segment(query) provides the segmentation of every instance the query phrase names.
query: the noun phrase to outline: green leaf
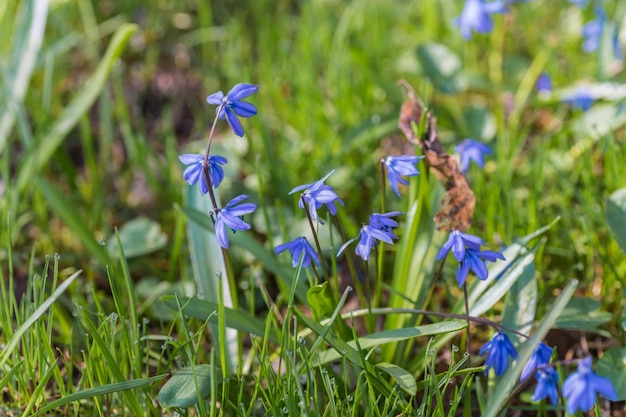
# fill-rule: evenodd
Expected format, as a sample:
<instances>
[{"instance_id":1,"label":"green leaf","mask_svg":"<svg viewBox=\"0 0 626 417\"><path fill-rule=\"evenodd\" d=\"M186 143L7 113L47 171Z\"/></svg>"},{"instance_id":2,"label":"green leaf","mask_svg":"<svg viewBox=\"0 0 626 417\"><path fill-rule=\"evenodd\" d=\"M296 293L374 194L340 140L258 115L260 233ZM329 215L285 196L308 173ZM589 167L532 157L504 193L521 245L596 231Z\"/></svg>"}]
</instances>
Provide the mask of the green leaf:
<instances>
[{"instance_id":1,"label":"green leaf","mask_svg":"<svg viewBox=\"0 0 626 417\"><path fill-rule=\"evenodd\" d=\"M470 137L487 142L493 139L495 136L497 128L495 116L491 113L487 107L480 105L471 105L464 109L463 115L467 129L467 136Z\"/></svg>"},{"instance_id":2,"label":"green leaf","mask_svg":"<svg viewBox=\"0 0 626 417\"><path fill-rule=\"evenodd\" d=\"M315 317L318 321L331 315L335 309L335 305L333 303L333 298L330 286L329 286L327 281L323 283L312 287L307 291L306 296L308 303L312 309Z\"/></svg>"},{"instance_id":3,"label":"green leaf","mask_svg":"<svg viewBox=\"0 0 626 417\"><path fill-rule=\"evenodd\" d=\"M599 301L585 297L576 297L571 299L569 303L555 324L561 328L592 331L597 330L598 327L608 322L612 319L612 313L599 311L601 304Z\"/></svg>"},{"instance_id":4,"label":"green leaf","mask_svg":"<svg viewBox=\"0 0 626 417\"><path fill-rule=\"evenodd\" d=\"M83 390L66 395L61 398L51 402L39 409L32 415L35 416L40 415L52 410L57 410L62 407L71 403L99 396L110 394L116 392L125 391L142 387L159 381L167 377L167 374L163 374L147 378L137 379L109 384L93 388Z\"/></svg>"},{"instance_id":5,"label":"green leaf","mask_svg":"<svg viewBox=\"0 0 626 417\"><path fill-rule=\"evenodd\" d=\"M613 347L607 350L597 364L597 374L611 380L618 396L617 401L626 401L626 348Z\"/></svg>"},{"instance_id":6,"label":"green leaf","mask_svg":"<svg viewBox=\"0 0 626 417\"><path fill-rule=\"evenodd\" d=\"M426 75L433 83L437 89L445 93L455 93L463 91L467 86L467 81L462 72L462 66L460 58L446 46L438 43L430 42L418 46L417 51L417 56L422 68Z\"/></svg>"},{"instance_id":7,"label":"green leaf","mask_svg":"<svg viewBox=\"0 0 626 417\"><path fill-rule=\"evenodd\" d=\"M95 71L86 81L80 91L65 108L47 132L40 136L37 141L37 146L27 156L23 162L17 182L19 191L23 192L31 183L32 178L40 169L46 165L69 132L77 125L80 120L91 107L104 87L114 63L119 58L131 36L138 29L136 24L122 24L113 36L105 54Z\"/></svg>"},{"instance_id":8,"label":"green leaf","mask_svg":"<svg viewBox=\"0 0 626 417\"><path fill-rule=\"evenodd\" d=\"M422 336L429 336L459 331L466 327L465 321L459 320L449 320L441 322L420 326L388 330L375 333L358 338L358 345L364 350L380 346L385 344L397 342ZM340 353L334 350L328 350L320 353L319 358L319 364L325 364L336 360L341 357ZM350 347L356 349L356 342L353 340L346 343Z\"/></svg>"},{"instance_id":9,"label":"green leaf","mask_svg":"<svg viewBox=\"0 0 626 417\"><path fill-rule=\"evenodd\" d=\"M201 320L206 320L210 318L210 322L217 322L217 313L219 309L218 303L213 302L196 298L169 296L164 296L160 299L171 308L178 312L180 303L182 310L187 316L197 318ZM252 316L246 312L225 307L225 322L226 326L243 332L263 336L265 335L265 322ZM279 339L272 328L269 333L269 339L275 343L280 343Z\"/></svg>"},{"instance_id":10,"label":"green leaf","mask_svg":"<svg viewBox=\"0 0 626 417\"><path fill-rule=\"evenodd\" d=\"M212 384L221 384L222 380L222 374L220 369L208 364L202 364L189 367L181 368L165 383L159 392L158 399L166 408L186 408L194 406L199 401L209 396Z\"/></svg>"},{"instance_id":11,"label":"green leaf","mask_svg":"<svg viewBox=\"0 0 626 417\"><path fill-rule=\"evenodd\" d=\"M278 262L276 257L273 252L266 249L261 245L248 233L237 233L228 237L230 242L247 250L254 255L255 259L269 271L274 273L286 286L286 288L291 288L293 280L293 270ZM179 209L191 220L203 228L210 231L214 231L213 225L209 216L203 212L190 207L183 207ZM302 301L306 300L306 287L304 281L300 281L297 285L296 292L297 297Z\"/></svg>"},{"instance_id":12,"label":"green leaf","mask_svg":"<svg viewBox=\"0 0 626 417\"><path fill-rule=\"evenodd\" d=\"M502 326L517 330L525 334L530 334L535 318L537 303L537 282L535 276L535 266L533 261L528 267L524 269L521 276L513 285L509 291L502 318ZM517 340L516 346L523 340L521 336L514 334L511 336Z\"/></svg>"},{"instance_id":13,"label":"green leaf","mask_svg":"<svg viewBox=\"0 0 626 417\"><path fill-rule=\"evenodd\" d=\"M375 367L382 370L391 376L398 384L404 390L411 395L416 395L417 389L417 385L415 379L411 373L404 369L396 365L385 362L382 362L375 365Z\"/></svg>"},{"instance_id":14,"label":"green leaf","mask_svg":"<svg viewBox=\"0 0 626 417\"><path fill-rule=\"evenodd\" d=\"M162 232L159 224L152 220L144 217L139 217L129 221L123 225L119 231L119 237L127 259L144 255L155 251L164 247L167 242L167 236ZM117 239L113 236L107 241L107 248L110 255L115 257L119 256L119 250L117 246Z\"/></svg>"},{"instance_id":15,"label":"green leaf","mask_svg":"<svg viewBox=\"0 0 626 417\"><path fill-rule=\"evenodd\" d=\"M608 224L612 234L623 252L626 253L626 188L615 191L607 200L607 204L606 215Z\"/></svg>"}]
</instances>

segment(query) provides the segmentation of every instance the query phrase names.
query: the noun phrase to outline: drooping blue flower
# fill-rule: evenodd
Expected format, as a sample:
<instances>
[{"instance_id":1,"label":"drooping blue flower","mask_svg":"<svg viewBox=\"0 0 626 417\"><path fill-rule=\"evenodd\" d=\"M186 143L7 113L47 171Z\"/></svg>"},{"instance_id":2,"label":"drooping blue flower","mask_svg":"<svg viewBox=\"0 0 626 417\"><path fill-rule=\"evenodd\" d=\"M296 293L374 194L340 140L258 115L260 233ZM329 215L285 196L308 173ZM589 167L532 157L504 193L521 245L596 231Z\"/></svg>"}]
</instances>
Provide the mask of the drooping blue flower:
<instances>
[{"instance_id":1,"label":"drooping blue flower","mask_svg":"<svg viewBox=\"0 0 626 417\"><path fill-rule=\"evenodd\" d=\"M299 186L291 190L289 194L292 194L299 191L303 191L299 202L299 207L304 209L304 202L306 202L311 218L323 224L322 220L318 218L317 209L321 208L324 204L332 215L335 215L337 211L334 203L337 202L343 206L343 202L333 190L331 186L325 184L326 179L335 171L333 170L322 179L313 183Z\"/></svg>"},{"instance_id":2,"label":"drooping blue flower","mask_svg":"<svg viewBox=\"0 0 626 417\"><path fill-rule=\"evenodd\" d=\"M188 184L193 185L199 181L201 194L206 194L208 191L208 187L203 172L203 167L205 155L201 154L184 154L179 156L179 159L183 164L188 165L183 174L184 179ZM220 184L224 177L224 173L221 165L227 164L227 159L218 155L213 155L209 157L209 175L213 188L217 188Z\"/></svg>"},{"instance_id":3,"label":"drooping blue flower","mask_svg":"<svg viewBox=\"0 0 626 417\"><path fill-rule=\"evenodd\" d=\"M243 200L249 197L246 195L241 195L234 198L222 208L216 210L215 232L218 242L223 248L228 249L229 245L226 229L227 227L234 231L239 230L241 231L250 229L251 226L243 221L243 216L253 212L256 208L256 204L250 203L238 204Z\"/></svg>"},{"instance_id":4,"label":"drooping blue flower","mask_svg":"<svg viewBox=\"0 0 626 417\"><path fill-rule=\"evenodd\" d=\"M252 104L241 100L246 98L253 94L258 90L258 85L240 83L236 84L225 96L221 90L207 97L207 103L219 106L216 110L217 116L221 119L226 118L229 125L235 134L241 138L244 134L244 130L237 116L248 118L257 114L256 107Z\"/></svg>"},{"instance_id":5,"label":"drooping blue flower","mask_svg":"<svg viewBox=\"0 0 626 417\"><path fill-rule=\"evenodd\" d=\"M395 194L400 198L400 193L398 189L398 184L408 185L408 181L403 176L409 177L418 175L419 172L415 166L423 156L413 156L404 155L400 156L389 156L383 160L386 168L390 185Z\"/></svg>"},{"instance_id":6,"label":"drooping blue flower","mask_svg":"<svg viewBox=\"0 0 626 417\"><path fill-rule=\"evenodd\" d=\"M506 334L500 332L496 332L490 341L484 344L480 349L479 354L482 355L486 352L488 352L485 364L486 368L483 374L487 375L490 369L493 368L497 377L498 376L502 375L507 369L509 365L509 356L516 360L518 356L517 352Z\"/></svg>"},{"instance_id":7,"label":"drooping blue flower","mask_svg":"<svg viewBox=\"0 0 626 417\"><path fill-rule=\"evenodd\" d=\"M340 249L337 255L338 256L353 242L359 239L355 253L360 256L363 260L367 261L374 246L377 240L393 245L393 240L400 239L393 232L393 228L397 227L398 223L390 218L404 213L400 212L390 212L383 214L373 213L370 217L370 221L369 225L363 225L358 236L346 242Z\"/></svg>"},{"instance_id":8,"label":"drooping blue flower","mask_svg":"<svg viewBox=\"0 0 626 417\"><path fill-rule=\"evenodd\" d=\"M493 22L490 15L496 13L502 13L506 11L506 1L496 1L490 2L483 0L466 0L460 16L455 21L455 25L460 28L461 34L465 40L469 40L472 36L472 31L483 34L491 32L493 28Z\"/></svg>"},{"instance_id":9,"label":"drooping blue flower","mask_svg":"<svg viewBox=\"0 0 626 417\"><path fill-rule=\"evenodd\" d=\"M595 9L596 15L596 19L589 22L584 25L582 30L582 34L584 38L583 49L586 52L592 52L598 49L600 45L603 31L605 26L606 18L606 12L600 7L598 5Z\"/></svg>"},{"instance_id":10,"label":"drooping blue flower","mask_svg":"<svg viewBox=\"0 0 626 417\"><path fill-rule=\"evenodd\" d=\"M290 242L279 245L274 248L275 254L279 254L287 250L289 251L292 257L292 265L294 268L298 266L301 256L303 256L302 263L303 268L309 267L313 259L319 267L320 265L318 254L305 237L299 237Z\"/></svg>"},{"instance_id":11,"label":"drooping blue flower","mask_svg":"<svg viewBox=\"0 0 626 417\"><path fill-rule=\"evenodd\" d=\"M566 406L567 410L570 414L574 414L579 410L584 412L590 409L595 404L597 393L601 394L606 398L613 401L617 401L617 394L610 380L595 374L592 368L592 360L589 355L579 363L577 371L571 374L566 380L563 385L562 393L566 401Z\"/></svg>"},{"instance_id":12,"label":"drooping blue flower","mask_svg":"<svg viewBox=\"0 0 626 417\"><path fill-rule=\"evenodd\" d=\"M584 112L591 108L594 102L594 98L586 87L580 87L565 96L564 94L563 101L564 103L570 105L574 108L578 108Z\"/></svg>"},{"instance_id":13,"label":"drooping blue flower","mask_svg":"<svg viewBox=\"0 0 626 417\"><path fill-rule=\"evenodd\" d=\"M485 245L485 242L480 237L473 235L464 233L454 229L450 233L448 239L444 244L438 253L436 259L439 260L445 258L451 249L456 260L460 263L465 257L465 253L466 247L479 250L481 245Z\"/></svg>"},{"instance_id":14,"label":"drooping blue flower","mask_svg":"<svg viewBox=\"0 0 626 417\"><path fill-rule=\"evenodd\" d=\"M558 386L559 377L557 372L551 367L547 367L539 370L535 373L538 382L532 397L531 398L532 401L539 401L547 397L549 397L552 403L556 405L558 401Z\"/></svg>"},{"instance_id":15,"label":"drooping blue flower","mask_svg":"<svg viewBox=\"0 0 626 417\"><path fill-rule=\"evenodd\" d=\"M486 144L470 139L465 139L455 147L455 151L460 155L461 166L461 170L464 174L468 171L471 161L474 161L479 167L483 168L485 163L484 156L493 154L493 150Z\"/></svg>"},{"instance_id":16,"label":"drooping blue flower","mask_svg":"<svg viewBox=\"0 0 626 417\"><path fill-rule=\"evenodd\" d=\"M529 360L526 364L523 369L520 377L520 381L524 381L526 379L531 376L534 370L550 363L551 358L553 349L542 342L537 345L534 351Z\"/></svg>"},{"instance_id":17,"label":"drooping blue flower","mask_svg":"<svg viewBox=\"0 0 626 417\"><path fill-rule=\"evenodd\" d=\"M504 256L500 252L492 251L481 251L470 248L465 249L465 257L459 264L457 270L456 277L459 287L462 287L466 280L470 270L470 268L480 280L485 280L488 276L488 271L484 261L494 262L498 259L505 260Z\"/></svg>"},{"instance_id":18,"label":"drooping blue flower","mask_svg":"<svg viewBox=\"0 0 626 417\"><path fill-rule=\"evenodd\" d=\"M539 93L542 94L550 93L552 90L552 81L550 77L546 72L540 74L538 78L536 83L536 87Z\"/></svg>"}]
</instances>

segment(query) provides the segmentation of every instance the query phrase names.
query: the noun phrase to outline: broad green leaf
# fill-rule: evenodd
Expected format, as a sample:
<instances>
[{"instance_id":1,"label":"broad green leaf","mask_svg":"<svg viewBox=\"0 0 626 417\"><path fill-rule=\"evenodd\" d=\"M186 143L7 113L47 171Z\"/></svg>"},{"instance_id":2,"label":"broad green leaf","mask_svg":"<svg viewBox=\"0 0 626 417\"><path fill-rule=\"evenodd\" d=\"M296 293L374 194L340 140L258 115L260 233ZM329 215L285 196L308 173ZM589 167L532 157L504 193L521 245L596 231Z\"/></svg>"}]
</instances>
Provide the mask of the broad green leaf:
<instances>
[{"instance_id":1,"label":"broad green leaf","mask_svg":"<svg viewBox=\"0 0 626 417\"><path fill-rule=\"evenodd\" d=\"M445 93L454 93L463 91L467 86L467 81L462 72L462 65L459 57L445 45L432 42L428 42L417 47L417 56L423 70L426 75L433 83L437 89Z\"/></svg>"},{"instance_id":2,"label":"broad green leaf","mask_svg":"<svg viewBox=\"0 0 626 417\"><path fill-rule=\"evenodd\" d=\"M412 374L406 370L396 365L385 362L382 362L375 365L375 367L382 370L391 376L401 388L411 395L415 395L417 391L417 386L416 381Z\"/></svg>"},{"instance_id":3,"label":"broad green leaf","mask_svg":"<svg viewBox=\"0 0 626 417\"><path fill-rule=\"evenodd\" d=\"M219 309L218 303L195 298L168 296L160 297L163 302L175 311L179 310L179 303L182 307L183 313L190 317L193 317L202 320L206 320L210 318L210 322L217 322L217 313ZM252 316L248 312L225 307L225 323L227 327L238 330L242 332L254 334L260 336L264 336L266 323L264 321ZM270 340L276 343L280 343L275 331L271 329L269 334Z\"/></svg>"},{"instance_id":4,"label":"broad green leaf","mask_svg":"<svg viewBox=\"0 0 626 417\"><path fill-rule=\"evenodd\" d=\"M523 368L530 358L536 347L543 339L548 332L553 326L557 318L562 314L565 307L574 293L578 284L578 280L572 280L568 284L557 298L553 305L536 328L532 338L524 346L519 352L518 360L514 364L498 381L496 388L488 403L488 408L482 413L483 417L495 417L501 414L501 409L508 400L516 385Z\"/></svg>"},{"instance_id":5,"label":"broad green leaf","mask_svg":"<svg viewBox=\"0 0 626 417\"><path fill-rule=\"evenodd\" d=\"M388 330L364 336L358 338L358 344L363 350L372 348L386 344L411 339L422 336L428 336L459 331L466 327L466 322L461 320L450 320L421 326ZM341 354L333 350L328 350L320 353L319 358L319 364L325 364L341 358ZM346 343L350 347L356 349L356 342L353 340Z\"/></svg>"},{"instance_id":6,"label":"broad green leaf","mask_svg":"<svg viewBox=\"0 0 626 417\"><path fill-rule=\"evenodd\" d=\"M103 58L94 72L86 81L80 91L67 106L48 130L37 139L37 146L27 156L23 162L17 181L19 192L24 191L38 171L47 164L64 139L91 107L104 87L115 62L122 53L131 36L138 29L136 24L122 24L114 34L112 39Z\"/></svg>"},{"instance_id":7,"label":"broad green leaf","mask_svg":"<svg viewBox=\"0 0 626 417\"><path fill-rule=\"evenodd\" d=\"M274 253L266 249L260 244L248 233L237 233L228 237L232 244L238 245L247 250L254 255L255 259L267 269L277 275L278 278L283 281L287 288L291 288L293 280L293 270L278 262ZM214 231L213 225L209 216L202 212L190 207L183 207L179 209L191 220L203 228L210 231ZM304 281L300 281L297 285L296 292L297 298L303 301L306 300L306 287Z\"/></svg>"},{"instance_id":8,"label":"broad green leaf","mask_svg":"<svg viewBox=\"0 0 626 417\"><path fill-rule=\"evenodd\" d=\"M335 305L333 303L333 299L330 286L329 286L327 281L323 283L309 288L306 296L309 306L313 309L314 317L318 320L328 317L332 314L335 309Z\"/></svg>"},{"instance_id":9,"label":"broad green leaf","mask_svg":"<svg viewBox=\"0 0 626 417\"><path fill-rule=\"evenodd\" d=\"M626 254L626 188L615 191L607 200L607 204L606 215L608 224L612 234L615 239L624 253Z\"/></svg>"},{"instance_id":10,"label":"broad green leaf","mask_svg":"<svg viewBox=\"0 0 626 417\"><path fill-rule=\"evenodd\" d=\"M143 217L139 217L129 221L122 226L119 231L119 237L127 259L141 256L155 251L164 247L167 242L167 236L162 232L159 224L153 220ZM118 257L117 239L113 236L107 241L107 248L111 256Z\"/></svg>"},{"instance_id":11,"label":"broad green leaf","mask_svg":"<svg viewBox=\"0 0 626 417\"><path fill-rule=\"evenodd\" d=\"M618 396L617 401L626 401L626 348L622 347L614 347L607 350L597 364L597 374L611 380Z\"/></svg>"},{"instance_id":12,"label":"broad green leaf","mask_svg":"<svg viewBox=\"0 0 626 417\"><path fill-rule=\"evenodd\" d=\"M608 322L612 319L612 313L599 311L601 304L599 301L585 297L574 297L569 303L555 324L560 328L581 330L594 331L600 326Z\"/></svg>"},{"instance_id":13,"label":"broad green leaf","mask_svg":"<svg viewBox=\"0 0 626 417\"><path fill-rule=\"evenodd\" d=\"M486 142L492 140L495 136L497 128L495 116L492 114L486 106L472 105L463 110L463 115L467 129L467 136Z\"/></svg>"},{"instance_id":14,"label":"broad green leaf","mask_svg":"<svg viewBox=\"0 0 626 417\"><path fill-rule=\"evenodd\" d=\"M32 415L35 416L40 415L53 410L58 410L62 407L71 403L99 396L106 395L117 392L139 388L162 380L167 377L167 374L163 374L147 378L137 379L121 382L109 384L93 388L83 390L69 394L49 403L43 407L39 409Z\"/></svg>"},{"instance_id":15,"label":"broad green leaf","mask_svg":"<svg viewBox=\"0 0 626 417\"><path fill-rule=\"evenodd\" d=\"M208 364L203 364L179 369L163 386L159 392L158 399L166 408L186 408L194 406L199 401L209 396L212 384L220 384L222 381L222 374L220 369Z\"/></svg>"},{"instance_id":16,"label":"broad green leaf","mask_svg":"<svg viewBox=\"0 0 626 417\"><path fill-rule=\"evenodd\" d=\"M535 275L535 266L533 261L528 267L524 269L520 278L512 286L508 294L504 310L501 324L505 327L517 330L525 334L530 334L535 318L537 303L537 283ZM522 340L521 336L514 334L510 335L518 341L514 345L518 345Z\"/></svg>"},{"instance_id":17,"label":"broad green leaf","mask_svg":"<svg viewBox=\"0 0 626 417\"><path fill-rule=\"evenodd\" d=\"M571 130L581 137L585 137L597 140L603 136L622 128L626 125L626 112L621 108L620 104L598 104L586 111L571 122Z\"/></svg>"}]
</instances>

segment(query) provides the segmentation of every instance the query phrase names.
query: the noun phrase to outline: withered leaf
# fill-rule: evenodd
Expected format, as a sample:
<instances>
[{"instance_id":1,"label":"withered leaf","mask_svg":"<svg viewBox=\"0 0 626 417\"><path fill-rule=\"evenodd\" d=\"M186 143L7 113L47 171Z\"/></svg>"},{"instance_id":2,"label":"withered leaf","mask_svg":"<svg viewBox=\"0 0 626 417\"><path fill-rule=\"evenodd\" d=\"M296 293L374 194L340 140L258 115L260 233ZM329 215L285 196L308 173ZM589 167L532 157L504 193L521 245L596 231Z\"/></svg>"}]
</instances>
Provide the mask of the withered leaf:
<instances>
[{"instance_id":1,"label":"withered leaf","mask_svg":"<svg viewBox=\"0 0 626 417\"><path fill-rule=\"evenodd\" d=\"M406 98L402 106L399 117L399 127L409 141L420 146L425 156L424 160L434 174L443 184L446 190L441 200L440 208L434 218L438 230L446 230L455 229L461 231L468 230L472 222L475 203L475 196L460 169L455 158L446 153L438 137L436 120L431 111L426 109L424 105L410 85L403 81L399 83L406 88ZM419 126L425 111L426 112L424 128L419 136L415 134L414 126Z\"/></svg>"}]
</instances>

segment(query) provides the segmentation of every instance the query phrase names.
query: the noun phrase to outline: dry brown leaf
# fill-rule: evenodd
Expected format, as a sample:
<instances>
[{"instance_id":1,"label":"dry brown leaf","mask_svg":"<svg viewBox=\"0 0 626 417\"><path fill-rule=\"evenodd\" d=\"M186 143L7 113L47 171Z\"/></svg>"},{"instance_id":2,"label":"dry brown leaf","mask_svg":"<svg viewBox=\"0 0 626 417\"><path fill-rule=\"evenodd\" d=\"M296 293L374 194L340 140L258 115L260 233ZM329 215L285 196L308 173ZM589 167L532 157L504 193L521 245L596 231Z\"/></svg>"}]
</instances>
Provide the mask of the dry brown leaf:
<instances>
[{"instance_id":1,"label":"dry brown leaf","mask_svg":"<svg viewBox=\"0 0 626 417\"><path fill-rule=\"evenodd\" d=\"M406 88L406 99L402 106L399 117L399 126L408 140L420 146L425 156L424 160L434 174L443 184L446 190L441 200L440 208L434 219L438 230L446 230L455 229L461 231L468 230L472 222L475 203L475 196L460 169L455 158L446 153L438 137L436 120L431 111L428 111L413 89L408 83L401 80L400 84ZM413 125L419 126L425 111L425 128L420 137L416 136Z\"/></svg>"}]
</instances>

